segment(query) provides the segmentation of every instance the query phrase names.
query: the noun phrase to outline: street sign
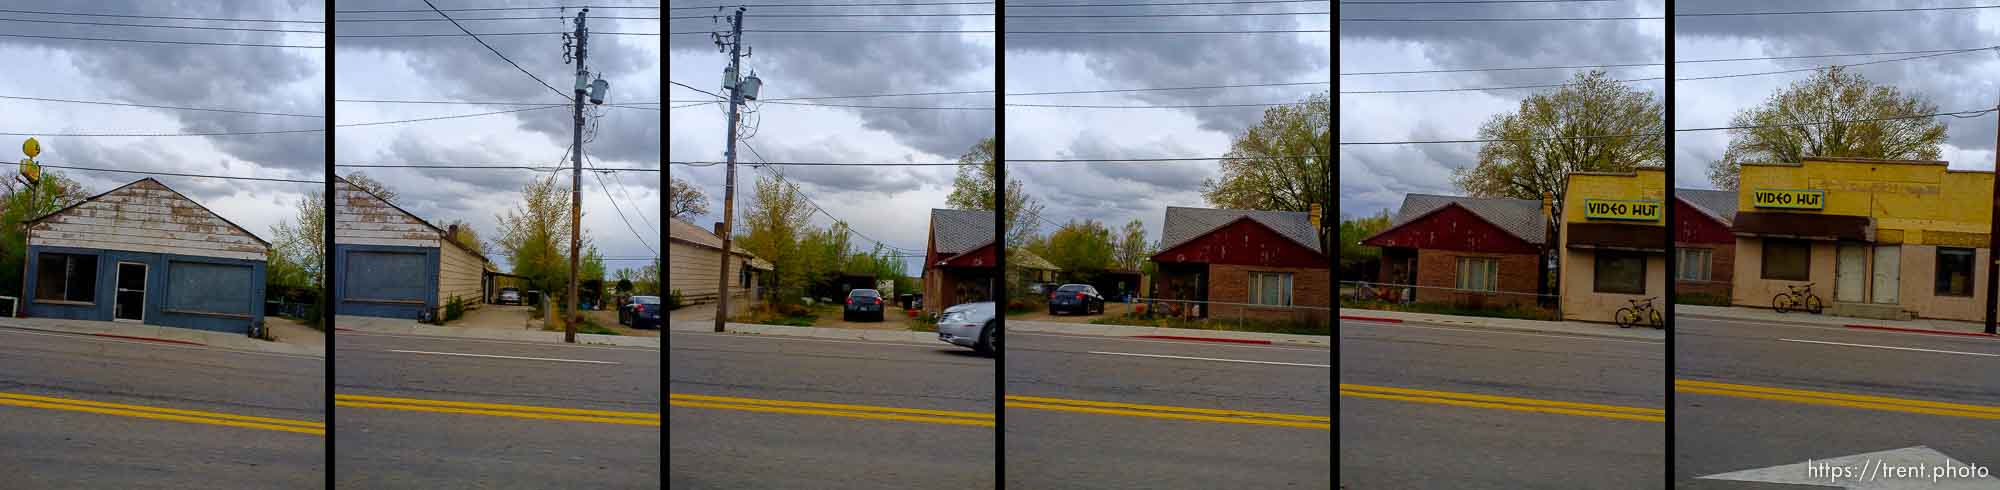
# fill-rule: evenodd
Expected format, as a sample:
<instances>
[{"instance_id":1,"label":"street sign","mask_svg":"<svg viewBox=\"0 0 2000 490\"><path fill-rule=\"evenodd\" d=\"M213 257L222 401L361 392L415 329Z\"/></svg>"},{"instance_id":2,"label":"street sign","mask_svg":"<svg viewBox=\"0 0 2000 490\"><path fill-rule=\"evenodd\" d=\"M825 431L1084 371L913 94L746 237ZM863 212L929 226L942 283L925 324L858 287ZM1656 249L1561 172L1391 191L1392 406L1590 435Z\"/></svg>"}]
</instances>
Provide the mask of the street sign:
<instances>
[{"instance_id":1,"label":"street sign","mask_svg":"<svg viewBox=\"0 0 2000 490\"><path fill-rule=\"evenodd\" d=\"M39 144L37 140L31 137L24 141L23 146L23 151L26 156L31 159L38 156L40 152Z\"/></svg>"},{"instance_id":2,"label":"street sign","mask_svg":"<svg viewBox=\"0 0 2000 490\"><path fill-rule=\"evenodd\" d=\"M40 169L36 162L29 158L23 158L20 163L20 172L21 176L28 180L30 185L38 182L40 178Z\"/></svg>"},{"instance_id":3,"label":"street sign","mask_svg":"<svg viewBox=\"0 0 2000 490\"><path fill-rule=\"evenodd\" d=\"M1989 467L1968 464L1924 446L1913 447L1825 459L1703 476L1698 479L1773 483L1840 488L1897 489L1911 488L1936 489L1983 489L2000 488L2000 481L1993 478Z\"/></svg>"}]
</instances>

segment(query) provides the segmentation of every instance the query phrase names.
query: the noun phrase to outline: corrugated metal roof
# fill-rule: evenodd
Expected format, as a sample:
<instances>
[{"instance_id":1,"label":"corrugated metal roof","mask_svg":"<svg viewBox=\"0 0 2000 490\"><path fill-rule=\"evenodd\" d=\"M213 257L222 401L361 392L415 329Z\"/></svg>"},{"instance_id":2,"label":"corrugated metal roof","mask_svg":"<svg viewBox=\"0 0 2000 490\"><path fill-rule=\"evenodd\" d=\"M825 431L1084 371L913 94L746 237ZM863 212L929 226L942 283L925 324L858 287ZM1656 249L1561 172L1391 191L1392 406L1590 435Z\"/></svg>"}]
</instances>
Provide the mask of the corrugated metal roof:
<instances>
[{"instance_id":1,"label":"corrugated metal roof","mask_svg":"<svg viewBox=\"0 0 2000 490\"><path fill-rule=\"evenodd\" d=\"M996 212L988 210L933 209L931 217L932 234L937 253L952 254L967 252L995 241Z\"/></svg>"},{"instance_id":2,"label":"corrugated metal roof","mask_svg":"<svg viewBox=\"0 0 2000 490\"><path fill-rule=\"evenodd\" d=\"M1676 197L1705 212L1719 219L1725 224L1733 223L1737 211L1738 199L1738 193L1734 191L1727 191L1696 189L1686 189L1676 188L1674 192Z\"/></svg>"},{"instance_id":3,"label":"corrugated metal roof","mask_svg":"<svg viewBox=\"0 0 2000 490\"><path fill-rule=\"evenodd\" d=\"M1505 231L1531 244L1542 245L1546 240L1547 222L1541 214L1541 201L1509 198L1483 198L1421 194L1407 194L1389 229L1393 229L1450 204L1456 203Z\"/></svg>"},{"instance_id":4,"label":"corrugated metal roof","mask_svg":"<svg viewBox=\"0 0 2000 490\"><path fill-rule=\"evenodd\" d=\"M669 237L713 249L722 249L722 239L710 230L688 223L678 218L669 218ZM732 242L731 247L735 253L750 257L752 269L769 270L773 268L772 264L758 257Z\"/></svg>"},{"instance_id":5,"label":"corrugated metal roof","mask_svg":"<svg viewBox=\"0 0 2000 490\"><path fill-rule=\"evenodd\" d=\"M1162 234L1162 250L1171 249L1215 230L1240 218L1247 217L1314 251L1321 251L1317 230L1312 226L1309 214L1303 212L1175 207L1169 206L1166 211Z\"/></svg>"}]
</instances>

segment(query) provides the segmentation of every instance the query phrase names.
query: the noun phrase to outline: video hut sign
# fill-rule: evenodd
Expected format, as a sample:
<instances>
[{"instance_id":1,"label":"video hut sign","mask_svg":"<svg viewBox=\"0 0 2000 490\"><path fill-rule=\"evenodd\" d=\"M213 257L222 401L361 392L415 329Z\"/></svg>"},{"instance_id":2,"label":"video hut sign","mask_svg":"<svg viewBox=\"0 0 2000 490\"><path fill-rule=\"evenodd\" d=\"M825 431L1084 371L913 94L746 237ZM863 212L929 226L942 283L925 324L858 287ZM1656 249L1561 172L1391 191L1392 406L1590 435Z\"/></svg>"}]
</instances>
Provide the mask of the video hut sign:
<instances>
[{"instance_id":1,"label":"video hut sign","mask_svg":"<svg viewBox=\"0 0 2000 490\"><path fill-rule=\"evenodd\" d=\"M1661 219L1662 207L1661 203L1657 201L1625 201L1586 199L1584 203L1586 219L1624 220L1629 221L1657 221Z\"/></svg>"},{"instance_id":2,"label":"video hut sign","mask_svg":"<svg viewBox=\"0 0 2000 490\"><path fill-rule=\"evenodd\" d=\"M1753 206L1759 208L1806 209L1817 210L1824 208L1824 190L1755 189L1752 195Z\"/></svg>"}]
</instances>

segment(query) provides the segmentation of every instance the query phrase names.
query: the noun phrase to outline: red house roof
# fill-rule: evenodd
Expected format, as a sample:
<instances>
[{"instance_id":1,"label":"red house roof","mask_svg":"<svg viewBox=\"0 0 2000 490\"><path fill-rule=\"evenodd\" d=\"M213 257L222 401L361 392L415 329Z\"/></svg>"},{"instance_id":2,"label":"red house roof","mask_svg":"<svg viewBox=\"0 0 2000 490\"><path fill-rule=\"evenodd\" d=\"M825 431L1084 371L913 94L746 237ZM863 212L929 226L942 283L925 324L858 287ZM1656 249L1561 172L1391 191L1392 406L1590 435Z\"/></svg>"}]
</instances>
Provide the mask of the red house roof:
<instances>
[{"instance_id":1,"label":"red house roof","mask_svg":"<svg viewBox=\"0 0 2000 490\"><path fill-rule=\"evenodd\" d=\"M1449 250L1469 252L1539 254L1542 248L1491 222L1481 215L1458 203L1452 202L1413 217L1375 235L1362 240L1362 244L1379 247L1396 247Z\"/></svg>"},{"instance_id":2,"label":"red house roof","mask_svg":"<svg viewBox=\"0 0 2000 490\"><path fill-rule=\"evenodd\" d=\"M1278 231L1251 216L1243 216L1210 231L1187 240L1153 255L1151 261L1166 263L1198 263L1269 266L1276 267L1328 267L1327 255L1301 244L1297 240Z\"/></svg>"}]
</instances>

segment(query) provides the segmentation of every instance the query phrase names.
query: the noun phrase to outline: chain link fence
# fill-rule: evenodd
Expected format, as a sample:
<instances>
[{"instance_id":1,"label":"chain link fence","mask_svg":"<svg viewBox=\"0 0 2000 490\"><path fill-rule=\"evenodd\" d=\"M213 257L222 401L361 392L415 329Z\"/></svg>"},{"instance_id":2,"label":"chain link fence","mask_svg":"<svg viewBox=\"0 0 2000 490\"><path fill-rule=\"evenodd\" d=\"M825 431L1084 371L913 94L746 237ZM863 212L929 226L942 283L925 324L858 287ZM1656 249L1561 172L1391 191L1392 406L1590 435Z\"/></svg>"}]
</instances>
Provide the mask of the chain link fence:
<instances>
[{"instance_id":1,"label":"chain link fence","mask_svg":"<svg viewBox=\"0 0 2000 490\"><path fill-rule=\"evenodd\" d=\"M1557 319L1556 307L1559 295L1528 292L1474 289L1360 281L1342 281L1339 283L1341 307L1346 308L1385 310L1456 315L1550 320Z\"/></svg>"}]
</instances>

